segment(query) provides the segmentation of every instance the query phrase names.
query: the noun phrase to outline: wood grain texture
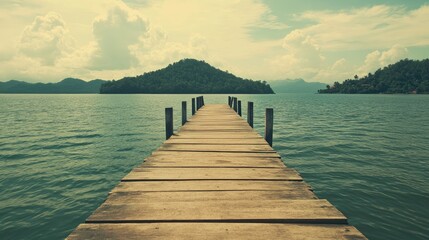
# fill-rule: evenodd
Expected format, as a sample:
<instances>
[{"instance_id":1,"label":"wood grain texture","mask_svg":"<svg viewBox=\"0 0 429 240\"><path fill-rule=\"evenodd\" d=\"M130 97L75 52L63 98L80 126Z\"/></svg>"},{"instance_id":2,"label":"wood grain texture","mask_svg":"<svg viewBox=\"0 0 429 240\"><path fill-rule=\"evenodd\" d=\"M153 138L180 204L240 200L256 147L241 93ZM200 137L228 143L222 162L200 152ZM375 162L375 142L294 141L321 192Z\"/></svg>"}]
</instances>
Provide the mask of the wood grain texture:
<instances>
[{"instance_id":1,"label":"wood grain texture","mask_svg":"<svg viewBox=\"0 0 429 240\"><path fill-rule=\"evenodd\" d=\"M110 194L105 202L107 204L117 204L140 203L146 203L155 202L159 203L166 202L198 202L196 203L212 201L240 201L244 199L255 201L282 200L313 199L317 199L313 192L306 188L301 188L297 189L282 191L212 191L184 192L119 192Z\"/></svg>"},{"instance_id":2,"label":"wood grain texture","mask_svg":"<svg viewBox=\"0 0 429 240\"><path fill-rule=\"evenodd\" d=\"M343 224L347 223L345 216L334 207L327 200L283 200L261 201L244 200L230 201L223 200L215 201L170 202L148 202L121 204L112 204L104 203L87 219L86 223L111 223L115 222L122 223L155 222L230 222L250 223L254 222L267 223L330 223Z\"/></svg>"},{"instance_id":3,"label":"wood grain texture","mask_svg":"<svg viewBox=\"0 0 429 240\"><path fill-rule=\"evenodd\" d=\"M164 144L157 150L162 151L179 151L202 152L248 152L252 153L269 152L276 152L268 145L225 145L213 144L215 145L207 144Z\"/></svg>"},{"instance_id":4,"label":"wood grain texture","mask_svg":"<svg viewBox=\"0 0 429 240\"><path fill-rule=\"evenodd\" d=\"M146 168L135 168L121 180L124 181L138 181L161 180L167 181L176 180L250 180L292 181L301 181L302 179L300 175L295 170L287 168L282 169L274 168Z\"/></svg>"},{"instance_id":5,"label":"wood grain texture","mask_svg":"<svg viewBox=\"0 0 429 240\"><path fill-rule=\"evenodd\" d=\"M266 141L261 138L241 139L232 139L228 138L222 139L205 139L183 138L179 138L175 136L174 136L169 139L169 140L165 141L165 144L193 144L214 145L266 145L267 143Z\"/></svg>"},{"instance_id":6,"label":"wood grain texture","mask_svg":"<svg viewBox=\"0 0 429 240\"><path fill-rule=\"evenodd\" d=\"M280 155L276 152L261 152L257 153L253 152L202 152L180 151L155 151L157 152L153 152L150 156L176 156L177 158L194 157L200 157L198 158L207 157L229 157L233 159L236 157L254 157L259 158L263 157L274 158L279 158L280 161Z\"/></svg>"},{"instance_id":7,"label":"wood grain texture","mask_svg":"<svg viewBox=\"0 0 429 240\"><path fill-rule=\"evenodd\" d=\"M271 181L233 180L208 180L202 181L195 180L191 181L131 181L119 183L111 192L147 192L170 191L183 191L187 192L202 191L288 191L296 189L310 189L310 186L304 182L300 181Z\"/></svg>"},{"instance_id":8,"label":"wood grain texture","mask_svg":"<svg viewBox=\"0 0 429 240\"><path fill-rule=\"evenodd\" d=\"M176 158L173 156L153 156L147 158L144 163L139 166L143 168L146 167L160 167L181 168L188 167L211 168L227 168L231 167L236 168L285 168L285 165L277 158L269 158L247 157L237 157L233 158L221 157L190 157Z\"/></svg>"},{"instance_id":9,"label":"wood grain texture","mask_svg":"<svg viewBox=\"0 0 429 240\"><path fill-rule=\"evenodd\" d=\"M232 240L238 239L259 240L279 239L298 240L312 240L316 239L323 240L367 240L356 228L346 225L324 224L282 224L234 223L140 223L138 224L81 224L68 238L69 240L82 239L141 239L158 240L163 239L198 240L202 239L211 240L225 239Z\"/></svg>"}]
</instances>

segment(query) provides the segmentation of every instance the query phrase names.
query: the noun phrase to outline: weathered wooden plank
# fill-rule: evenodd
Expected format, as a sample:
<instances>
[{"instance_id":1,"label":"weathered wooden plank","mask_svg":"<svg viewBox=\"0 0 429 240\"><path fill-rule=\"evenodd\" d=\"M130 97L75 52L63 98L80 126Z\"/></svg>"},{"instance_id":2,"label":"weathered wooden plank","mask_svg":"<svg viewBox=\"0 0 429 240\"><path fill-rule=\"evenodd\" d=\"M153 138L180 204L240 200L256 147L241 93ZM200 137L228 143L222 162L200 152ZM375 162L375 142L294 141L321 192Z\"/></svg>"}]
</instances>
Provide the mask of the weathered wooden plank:
<instances>
[{"instance_id":1,"label":"weathered wooden plank","mask_svg":"<svg viewBox=\"0 0 429 240\"><path fill-rule=\"evenodd\" d=\"M234 222L249 223L253 222L266 223L330 223L343 224L347 223L346 217L326 200L313 199L315 200L283 200L261 201L244 200L236 201L223 201L179 202L149 202L121 204L110 204L104 203L87 219L86 223L112 223L116 222L123 223L154 222L176 221L177 222L189 221L194 222Z\"/></svg>"},{"instance_id":2,"label":"weathered wooden plank","mask_svg":"<svg viewBox=\"0 0 429 240\"><path fill-rule=\"evenodd\" d=\"M234 117L239 117L234 113L236 112L232 111L229 109L223 110L225 109L214 109L214 111L200 111L195 115L199 117L204 116L222 117L229 117L227 116Z\"/></svg>"},{"instance_id":3,"label":"weathered wooden plank","mask_svg":"<svg viewBox=\"0 0 429 240\"><path fill-rule=\"evenodd\" d=\"M222 131L241 132L248 132L248 128L250 128L250 126L183 126L181 129L181 131Z\"/></svg>"},{"instance_id":4,"label":"weathered wooden plank","mask_svg":"<svg viewBox=\"0 0 429 240\"><path fill-rule=\"evenodd\" d=\"M154 202L158 203L167 202L196 202L221 201L239 201L244 199L256 201L285 200L308 199L317 199L313 192L305 188L297 189L285 191L209 191L187 192L119 192L110 194L105 202L107 204L112 204L147 203Z\"/></svg>"},{"instance_id":5,"label":"weathered wooden plank","mask_svg":"<svg viewBox=\"0 0 429 240\"><path fill-rule=\"evenodd\" d=\"M224 145L226 144L231 145L267 145L267 142L261 138L245 139L239 139L241 140L233 139L205 139L185 138L181 138L174 136L169 139L169 140L165 141L166 144L193 144Z\"/></svg>"},{"instance_id":6,"label":"weathered wooden plank","mask_svg":"<svg viewBox=\"0 0 429 240\"><path fill-rule=\"evenodd\" d=\"M121 181L170 180L268 180L301 181L302 179L300 175L293 169L287 168L282 169L280 168L135 168L127 175Z\"/></svg>"},{"instance_id":7,"label":"weathered wooden plank","mask_svg":"<svg viewBox=\"0 0 429 240\"><path fill-rule=\"evenodd\" d=\"M300 181L263 181L242 180L238 181L230 180L209 180L201 181L196 180L192 181L131 181L119 183L111 192L151 192L174 191L184 191L188 192L195 191L288 191L298 189L310 189L310 187L307 183Z\"/></svg>"},{"instance_id":8,"label":"weathered wooden plank","mask_svg":"<svg viewBox=\"0 0 429 240\"><path fill-rule=\"evenodd\" d=\"M228 158L216 157L194 158L186 158L178 159L173 156L171 157L150 157L144 160L146 161L139 166L142 167L198 167L202 168L209 167L218 167L253 168L283 168L286 166L277 158L264 158L246 157Z\"/></svg>"},{"instance_id":9,"label":"weathered wooden plank","mask_svg":"<svg viewBox=\"0 0 429 240\"><path fill-rule=\"evenodd\" d=\"M174 133L173 136L174 136L182 138L203 139L256 139L264 139L259 135L254 133L238 132L225 132L203 131L199 131L201 132L193 131L186 131L188 132L184 132Z\"/></svg>"},{"instance_id":10,"label":"weathered wooden plank","mask_svg":"<svg viewBox=\"0 0 429 240\"><path fill-rule=\"evenodd\" d=\"M209 125L218 123L221 124L240 124L244 123L242 122L243 120L239 118L235 119L228 119L228 121L227 121L220 119L207 118L209 117L205 118L201 118L197 119L195 118L189 119L187 123L190 124L199 124L201 125L206 123Z\"/></svg>"},{"instance_id":11,"label":"weathered wooden plank","mask_svg":"<svg viewBox=\"0 0 429 240\"><path fill-rule=\"evenodd\" d=\"M196 152L176 151L154 151L151 156L174 156L178 158L179 159L181 159L189 157L195 158L214 157L226 157L230 158L241 157L253 157L262 158L266 157L271 158L280 158L280 155L276 152L262 152L258 153L252 152Z\"/></svg>"},{"instance_id":12,"label":"weathered wooden plank","mask_svg":"<svg viewBox=\"0 0 429 240\"><path fill-rule=\"evenodd\" d=\"M228 121L231 121L231 123L243 123L238 120L242 120L242 119L235 117L230 117L224 116L220 117L214 116L197 116L189 123L196 123L204 120L207 121L216 121L224 123L228 123Z\"/></svg>"},{"instance_id":13,"label":"weathered wooden plank","mask_svg":"<svg viewBox=\"0 0 429 240\"><path fill-rule=\"evenodd\" d=\"M248 122L244 122L243 119L239 118L233 118L229 117L225 120L225 119L213 117L203 117L199 116L201 117L196 117L191 119L185 124L192 125L212 125L216 123L223 125L243 125L243 126ZM226 121L226 120L231 120L230 122Z\"/></svg>"},{"instance_id":14,"label":"weathered wooden plank","mask_svg":"<svg viewBox=\"0 0 429 240\"><path fill-rule=\"evenodd\" d=\"M206 132L208 133L212 132L216 132L214 133L221 131L227 133L248 133L249 135L249 131L247 129L243 128L235 128L237 129L229 128L219 128L215 129L207 127L203 127L199 128L195 127L196 128L188 128L183 130L186 130L188 132Z\"/></svg>"},{"instance_id":15,"label":"weathered wooden plank","mask_svg":"<svg viewBox=\"0 0 429 240\"><path fill-rule=\"evenodd\" d=\"M234 223L141 223L131 224L81 224L76 230L71 233L67 239L71 240L80 239L138 239L159 240L164 239L195 240L204 239L208 240L229 239L227 240L244 239L253 240L268 239L309 240L317 239L326 240L336 239L339 240L367 240L356 228L347 225L325 224L282 224Z\"/></svg>"},{"instance_id":16,"label":"weathered wooden plank","mask_svg":"<svg viewBox=\"0 0 429 240\"><path fill-rule=\"evenodd\" d=\"M198 144L164 144L157 150L162 151L182 151L205 152L257 152L255 153L262 152L276 152L268 145L220 145Z\"/></svg>"}]
</instances>

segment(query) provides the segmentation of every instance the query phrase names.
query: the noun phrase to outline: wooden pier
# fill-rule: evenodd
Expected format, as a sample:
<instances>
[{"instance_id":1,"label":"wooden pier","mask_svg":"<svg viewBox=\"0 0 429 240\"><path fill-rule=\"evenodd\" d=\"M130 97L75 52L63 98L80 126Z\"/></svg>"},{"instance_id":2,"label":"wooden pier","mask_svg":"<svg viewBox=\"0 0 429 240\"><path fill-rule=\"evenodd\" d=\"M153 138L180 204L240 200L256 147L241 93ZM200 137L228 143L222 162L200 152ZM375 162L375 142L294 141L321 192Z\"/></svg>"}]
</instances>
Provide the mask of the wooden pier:
<instances>
[{"instance_id":1,"label":"wooden pier","mask_svg":"<svg viewBox=\"0 0 429 240\"><path fill-rule=\"evenodd\" d=\"M84 223L79 225L67 238L70 239L262 239L366 239L357 229L349 225L345 216L325 199L318 199L296 170L284 166L278 153L232 109L226 104L201 106L205 103L197 101L197 111L189 120L156 151L139 166L132 170L111 192L106 200Z\"/></svg>"}]
</instances>

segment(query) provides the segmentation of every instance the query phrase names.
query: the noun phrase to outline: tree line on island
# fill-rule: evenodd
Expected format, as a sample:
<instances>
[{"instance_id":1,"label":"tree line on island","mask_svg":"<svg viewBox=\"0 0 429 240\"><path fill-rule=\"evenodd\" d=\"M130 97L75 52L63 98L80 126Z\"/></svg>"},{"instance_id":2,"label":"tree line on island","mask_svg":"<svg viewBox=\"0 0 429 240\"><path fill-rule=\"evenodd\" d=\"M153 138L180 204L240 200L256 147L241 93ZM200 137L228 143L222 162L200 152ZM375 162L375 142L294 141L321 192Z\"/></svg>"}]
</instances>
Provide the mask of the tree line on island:
<instances>
[{"instance_id":1,"label":"tree line on island","mask_svg":"<svg viewBox=\"0 0 429 240\"><path fill-rule=\"evenodd\" d=\"M118 80L108 81L101 85L100 93L154 93L158 94L177 93L218 93L269 94L274 93L269 84L264 81L255 81L238 77L226 71L223 71L213 67L206 62L193 59L183 59L178 62L171 64L165 68L134 77L128 77Z\"/></svg>"},{"instance_id":2,"label":"tree line on island","mask_svg":"<svg viewBox=\"0 0 429 240\"><path fill-rule=\"evenodd\" d=\"M85 81L80 79L72 78L66 78L61 81L56 83L30 83L22 81L15 80L11 80L6 82L0 82L0 93L28 93L59 94L87 93L98 93L101 85L106 81L98 79L89 81Z\"/></svg>"},{"instance_id":3,"label":"tree line on island","mask_svg":"<svg viewBox=\"0 0 429 240\"><path fill-rule=\"evenodd\" d=\"M331 86L327 84L326 89L320 89L318 93L333 93L356 94L379 94L377 93L391 94L398 93L407 94L411 93L416 94L429 94L429 59L421 60L413 60L405 59L393 64L389 65L365 76L360 79L356 74L354 79L347 79L342 83L336 82Z\"/></svg>"},{"instance_id":4,"label":"tree line on island","mask_svg":"<svg viewBox=\"0 0 429 240\"><path fill-rule=\"evenodd\" d=\"M280 80L267 82L250 80L237 77L227 71L222 71L209 65L205 62L192 59L184 59L162 69L134 77L126 77L119 80L106 81L100 80L85 81L74 78L67 78L57 83L31 83L14 80L0 83L0 93L120 93L219 93L266 94L274 93L273 89L279 93L332 93L356 94L397 93L404 93L429 94L429 59L421 60L413 60L405 59L371 73L361 78L357 76L353 79L347 79L342 83L336 82L332 85L325 85L321 83L307 82L301 79L289 80Z\"/></svg>"}]
</instances>

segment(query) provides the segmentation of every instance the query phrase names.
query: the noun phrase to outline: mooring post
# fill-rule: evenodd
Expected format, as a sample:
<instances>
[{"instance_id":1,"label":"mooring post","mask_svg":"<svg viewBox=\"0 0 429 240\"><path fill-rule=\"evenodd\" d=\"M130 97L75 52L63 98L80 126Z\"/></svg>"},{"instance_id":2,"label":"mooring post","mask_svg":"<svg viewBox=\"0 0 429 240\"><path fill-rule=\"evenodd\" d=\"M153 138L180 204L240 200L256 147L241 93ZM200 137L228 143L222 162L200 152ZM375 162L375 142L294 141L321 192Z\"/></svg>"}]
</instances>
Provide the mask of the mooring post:
<instances>
[{"instance_id":1,"label":"mooring post","mask_svg":"<svg viewBox=\"0 0 429 240\"><path fill-rule=\"evenodd\" d=\"M232 98L234 99L234 107L233 108L236 113L238 110L238 106L237 97Z\"/></svg>"},{"instance_id":2,"label":"mooring post","mask_svg":"<svg viewBox=\"0 0 429 240\"><path fill-rule=\"evenodd\" d=\"M266 108L265 125L265 139L270 146L272 147L273 139L273 120L274 122L273 109L271 108Z\"/></svg>"},{"instance_id":3,"label":"mooring post","mask_svg":"<svg viewBox=\"0 0 429 240\"><path fill-rule=\"evenodd\" d=\"M199 97L196 97L196 111L200 110L199 109L199 101L200 101Z\"/></svg>"},{"instance_id":4,"label":"mooring post","mask_svg":"<svg viewBox=\"0 0 429 240\"><path fill-rule=\"evenodd\" d=\"M231 106L231 96L228 96L228 104L230 108Z\"/></svg>"},{"instance_id":5,"label":"mooring post","mask_svg":"<svg viewBox=\"0 0 429 240\"><path fill-rule=\"evenodd\" d=\"M253 102L248 102L247 113L247 121L249 125L253 128Z\"/></svg>"},{"instance_id":6,"label":"mooring post","mask_svg":"<svg viewBox=\"0 0 429 240\"><path fill-rule=\"evenodd\" d=\"M238 112L239 116L242 116L241 105L241 100L238 100Z\"/></svg>"},{"instance_id":7,"label":"mooring post","mask_svg":"<svg viewBox=\"0 0 429 240\"><path fill-rule=\"evenodd\" d=\"M169 108L165 108L165 120L166 136L166 140L168 140L173 134L173 108L171 107Z\"/></svg>"},{"instance_id":8,"label":"mooring post","mask_svg":"<svg viewBox=\"0 0 429 240\"><path fill-rule=\"evenodd\" d=\"M204 106L205 105L204 100L204 96L201 96L202 102L202 106Z\"/></svg>"},{"instance_id":9,"label":"mooring post","mask_svg":"<svg viewBox=\"0 0 429 240\"><path fill-rule=\"evenodd\" d=\"M199 110L202 106L201 96L199 96L198 99L198 105L197 110Z\"/></svg>"},{"instance_id":10,"label":"mooring post","mask_svg":"<svg viewBox=\"0 0 429 240\"><path fill-rule=\"evenodd\" d=\"M195 98L192 98L192 115L194 115L196 111L195 106Z\"/></svg>"},{"instance_id":11,"label":"mooring post","mask_svg":"<svg viewBox=\"0 0 429 240\"><path fill-rule=\"evenodd\" d=\"M187 121L187 103L186 101L182 101L182 125L184 125Z\"/></svg>"}]
</instances>

